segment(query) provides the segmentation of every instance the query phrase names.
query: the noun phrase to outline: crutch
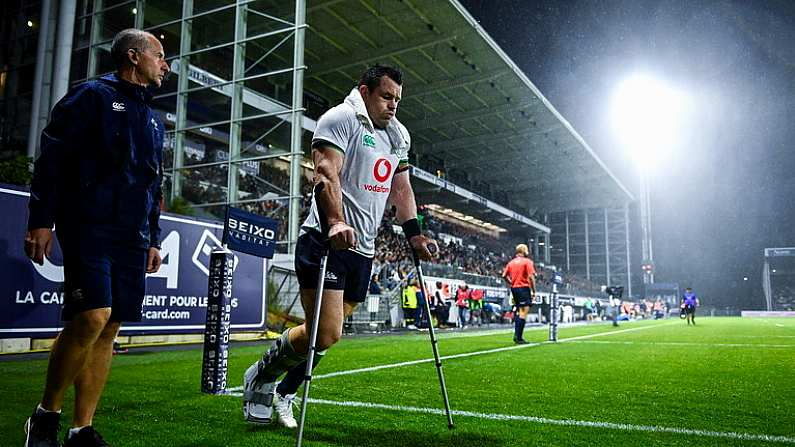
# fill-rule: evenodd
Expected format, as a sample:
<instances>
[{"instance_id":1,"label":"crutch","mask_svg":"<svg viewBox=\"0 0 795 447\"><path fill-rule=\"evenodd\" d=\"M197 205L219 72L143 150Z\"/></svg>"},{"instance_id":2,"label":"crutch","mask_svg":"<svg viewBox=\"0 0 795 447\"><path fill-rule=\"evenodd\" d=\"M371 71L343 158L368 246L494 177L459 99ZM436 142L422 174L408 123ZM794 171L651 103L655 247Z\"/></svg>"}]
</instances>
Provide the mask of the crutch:
<instances>
[{"instance_id":1,"label":"crutch","mask_svg":"<svg viewBox=\"0 0 795 447\"><path fill-rule=\"evenodd\" d=\"M310 333L309 349L307 355L304 387L301 402L301 411L296 444L296 447L301 447L302 443L306 412L312 375L313 366L320 315L329 248L328 233L329 229L322 209L317 198L318 194L324 189L324 183L319 183L315 186L313 194L317 207L323 241L315 302L314 307L313 324Z\"/></svg>"},{"instance_id":2,"label":"crutch","mask_svg":"<svg viewBox=\"0 0 795 447\"><path fill-rule=\"evenodd\" d=\"M452 418L448 395L447 391L438 348L438 342L436 338L430 311L429 298L425 284L419 257L409 242L409 247L412 254L422 292L425 298L425 310L428 316L429 324L429 331L435 363L439 380L447 418L448 428L453 430L454 426ZM428 250L433 254L437 251L438 247L434 243L428 245Z\"/></svg>"}]
</instances>

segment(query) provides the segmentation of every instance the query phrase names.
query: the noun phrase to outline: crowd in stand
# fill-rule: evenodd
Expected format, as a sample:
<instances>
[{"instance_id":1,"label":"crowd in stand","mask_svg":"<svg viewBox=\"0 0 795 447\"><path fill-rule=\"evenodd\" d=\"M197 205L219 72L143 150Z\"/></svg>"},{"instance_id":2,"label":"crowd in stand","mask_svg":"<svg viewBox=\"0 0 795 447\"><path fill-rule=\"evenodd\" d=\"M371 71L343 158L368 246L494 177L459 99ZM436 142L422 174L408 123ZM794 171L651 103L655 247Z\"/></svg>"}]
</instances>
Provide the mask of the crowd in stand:
<instances>
[{"instance_id":1,"label":"crowd in stand","mask_svg":"<svg viewBox=\"0 0 795 447\"><path fill-rule=\"evenodd\" d=\"M500 278L504 267L510 260L514 249L515 241L505 242L481 232L476 232L435 218L420 208L424 230L439 242L439 254L435 263L456 269L462 272L494 278ZM405 240L394 228L395 223L393 214L387 212L382 223L376 243L375 269L382 281L382 286L389 288L406 277L406 272L412 272L411 257ZM567 272L564 276L565 287L582 290L599 290L594 284ZM551 289L551 272L539 266L538 271L537 284L540 290ZM437 237L441 233L455 235L462 243L450 240L446 243Z\"/></svg>"},{"instance_id":2,"label":"crowd in stand","mask_svg":"<svg viewBox=\"0 0 795 447\"><path fill-rule=\"evenodd\" d=\"M513 244L490 235L434 218L420 206L420 212L425 232L438 240L440 249L436 263L456 269L462 272L496 278L500 277L504 266L511 258ZM240 207L251 212L264 215L286 223L288 219L289 202L285 199L274 200L265 198L269 196L288 196L290 177L286 171L266 163L259 163L259 174L247 174L240 176L239 186L240 196L244 200L260 198L265 200L240 203ZM390 289L405 279L412 268L411 256L403 236L394 230L394 213L386 211L376 244L376 254L374 262L374 272L378 273L382 286ZM227 183L227 165L217 165L198 169L188 169L183 171L182 195L187 201L198 205L206 203L222 203L226 201L226 190L219 186ZM311 201L311 182L301 175L301 201L300 222L306 218ZM565 278L567 283L581 289L592 289L592 285L573 275L566 274ZM544 270L539 268L539 286L549 285L549 279ZM451 239L445 242L437 237L442 233L453 235L463 243L459 243ZM279 229L278 240L286 239L287 224L282 224ZM196 159L191 159L192 164L201 161ZM209 214L213 214L213 210L208 209Z\"/></svg>"},{"instance_id":3,"label":"crowd in stand","mask_svg":"<svg viewBox=\"0 0 795 447\"><path fill-rule=\"evenodd\" d=\"M515 241L501 239L435 218L420 208L424 231L439 242L439 254L435 263L462 272L494 278L499 278L505 265L511 258ZM414 267L408 246L392 211L387 211L380 227L373 266L373 293L378 294L385 291L416 289L416 283L412 286ZM217 185L226 184L227 166L221 165L207 168L184 171L182 196L192 203L223 203L226 199L226 190ZM456 300L441 301L431 300L432 316L444 326L451 312L460 314L453 325L477 324L503 321L510 309L493 310L493 303L477 302L476 311L471 310L472 300L468 298L466 308L460 307ZM289 190L289 176L284 170L262 163L259 175L246 174L240 177L241 198L264 198L269 194L284 197ZM624 301L617 311L620 319L661 318L669 314L668 305L661 301L642 300L638 302ZM243 203L239 206L251 212L271 217L284 223L288 220L289 200L282 198ZM609 309L590 299L585 305L575 309L562 304L561 313L565 321L608 318ZM599 290L593 284L575 275L564 272L565 288L595 291ZM302 176L300 221L304 221L311 203L311 183ZM548 291L551 287L551 272L538 267L537 288ZM419 315L420 303L416 303L409 313L413 323L427 324L428 317ZM790 292L774 298L786 307L792 305ZM279 240L286 239L287 224L282 224L279 229ZM440 234L454 235L447 242L441 241Z\"/></svg>"},{"instance_id":4,"label":"crowd in stand","mask_svg":"<svg viewBox=\"0 0 795 447\"><path fill-rule=\"evenodd\" d=\"M412 271L412 259L405 238L394 229L396 224L392 212L387 212L382 223L376 243L376 253L374 261L374 271L379 274L383 287L392 288L397 283L404 280L408 273ZM501 253L495 254L475 244L459 244L452 241L445 243L439 240L439 253L435 263L455 268L461 271L484 276L500 277L503 265L510 259ZM425 215L423 219L425 230L431 237L435 237L441 231L446 229L444 225L436 224L430 216ZM459 236L461 232L454 228L446 230Z\"/></svg>"},{"instance_id":5,"label":"crowd in stand","mask_svg":"<svg viewBox=\"0 0 795 447\"><path fill-rule=\"evenodd\" d=\"M503 267L510 259L502 253L496 254L482 247L482 243L475 242L474 237L469 237L458 227L452 228L451 224L444 223L437 221L427 214L423 214L423 222L424 230L432 237L436 238L440 232L446 232L462 238L465 243L459 244L451 240L447 243L439 241L439 251L436 263L454 268L468 273L486 276L499 277ZM411 256L407 244L402 235L395 231L394 214L387 212L383 220L376 243L376 255L375 260L376 270L387 269L380 276L383 281L395 280L405 278L405 272L411 270Z\"/></svg>"},{"instance_id":6,"label":"crowd in stand","mask_svg":"<svg viewBox=\"0 0 795 447\"><path fill-rule=\"evenodd\" d=\"M619 319L659 319L667 316L670 310L670 306L662 300L658 299L655 301L648 299L643 299L635 302L627 301L623 301L619 307L618 312Z\"/></svg>"}]
</instances>

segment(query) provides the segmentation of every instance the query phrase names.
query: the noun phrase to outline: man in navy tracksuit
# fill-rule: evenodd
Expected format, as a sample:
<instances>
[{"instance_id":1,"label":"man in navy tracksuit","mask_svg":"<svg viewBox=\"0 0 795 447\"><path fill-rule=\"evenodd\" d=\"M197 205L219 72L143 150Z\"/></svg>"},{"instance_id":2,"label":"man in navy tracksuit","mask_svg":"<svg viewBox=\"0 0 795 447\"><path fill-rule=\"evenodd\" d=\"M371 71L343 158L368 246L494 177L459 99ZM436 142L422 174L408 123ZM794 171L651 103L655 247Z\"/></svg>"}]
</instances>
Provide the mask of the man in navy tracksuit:
<instances>
[{"instance_id":1,"label":"man in navy tracksuit","mask_svg":"<svg viewBox=\"0 0 795 447\"><path fill-rule=\"evenodd\" d=\"M169 70L160 42L150 33L128 28L114 38L111 53L117 66L117 73L75 86L55 107L50 121L41 136L41 153L35 164L29 207L30 212L25 243L25 251L33 261L42 264L44 255L50 254L54 225L64 258L64 302L62 318L66 321L51 350L43 398L25 425L27 446L59 446L60 414L65 393L72 384L75 388L75 406L71 428L66 434L64 447L108 445L92 427L93 416L110 369L113 341L123 321L140 321L145 285L145 272L156 272L160 265L158 220L160 212L164 125L150 107L150 87L158 87Z\"/></svg>"}]
</instances>

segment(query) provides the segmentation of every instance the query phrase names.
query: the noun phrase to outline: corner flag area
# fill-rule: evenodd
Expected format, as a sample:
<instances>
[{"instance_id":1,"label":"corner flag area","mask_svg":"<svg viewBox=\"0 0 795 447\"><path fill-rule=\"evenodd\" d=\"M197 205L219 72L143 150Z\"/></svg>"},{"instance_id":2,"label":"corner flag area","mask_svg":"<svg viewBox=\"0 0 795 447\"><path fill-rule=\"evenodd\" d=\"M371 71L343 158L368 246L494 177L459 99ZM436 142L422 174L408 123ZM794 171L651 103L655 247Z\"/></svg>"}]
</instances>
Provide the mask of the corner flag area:
<instances>
[{"instance_id":1,"label":"corner flag area","mask_svg":"<svg viewBox=\"0 0 795 447\"><path fill-rule=\"evenodd\" d=\"M615 328L606 323L561 327L558 343L547 343L547 327L527 330L528 345L513 345L508 330L444 333L438 335L456 429L448 431L427 334L344 338L316 369L308 411L306 446L504 446L553 445L586 446L712 445L733 446L795 445L795 319L700 318L694 328L677 319L627 323ZM245 368L258 358L269 342L230 348L230 396L213 396L200 393L201 350L134 350L115 359L104 399L100 403L96 420L97 428L114 434L115 446L293 446L296 433L279 426L257 427L243 422L239 387ZM19 419L42 388L46 359L12 355L0 357L0 371L5 383L0 395L0 446L21 445L24 438ZM71 419L71 405L66 405L63 421Z\"/></svg>"}]
</instances>

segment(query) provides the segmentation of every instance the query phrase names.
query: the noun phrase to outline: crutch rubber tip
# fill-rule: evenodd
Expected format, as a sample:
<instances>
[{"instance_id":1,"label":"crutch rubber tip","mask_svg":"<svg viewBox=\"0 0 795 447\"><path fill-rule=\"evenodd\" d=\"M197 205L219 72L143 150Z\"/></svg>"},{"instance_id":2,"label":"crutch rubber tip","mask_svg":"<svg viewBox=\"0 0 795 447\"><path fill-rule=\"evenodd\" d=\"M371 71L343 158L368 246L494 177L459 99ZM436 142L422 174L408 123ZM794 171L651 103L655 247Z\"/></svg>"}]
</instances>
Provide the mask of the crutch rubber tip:
<instances>
[{"instance_id":1,"label":"crutch rubber tip","mask_svg":"<svg viewBox=\"0 0 795 447\"><path fill-rule=\"evenodd\" d=\"M454 424L450 423L452 424L448 424L448 428L449 430L453 430L455 428Z\"/></svg>"}]
</instances>

